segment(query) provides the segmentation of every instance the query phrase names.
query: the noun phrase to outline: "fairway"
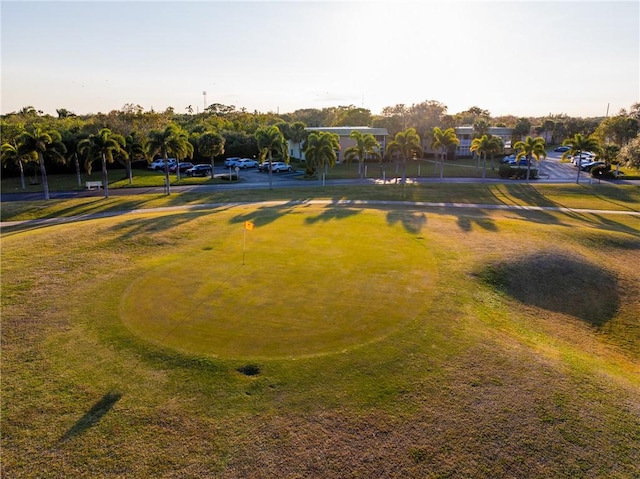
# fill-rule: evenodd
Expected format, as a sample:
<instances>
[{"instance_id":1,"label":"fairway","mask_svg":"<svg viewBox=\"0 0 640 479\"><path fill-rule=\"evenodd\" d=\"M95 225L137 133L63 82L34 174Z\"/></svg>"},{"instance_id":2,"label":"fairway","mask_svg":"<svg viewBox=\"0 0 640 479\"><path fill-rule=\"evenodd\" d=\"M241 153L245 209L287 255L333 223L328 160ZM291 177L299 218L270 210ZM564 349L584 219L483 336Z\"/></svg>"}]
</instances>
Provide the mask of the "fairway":
<instances>
[{"instance_id":1,"label":"fairway","mask_svg":"<svg viewBox=\"0 0 640 479\"><path fill-rule=\"evenodd\" d=\"M161 264L141 273L127 290L122 300L122 318L126 325L139 337L186 352L228 358L289 358L335 352L380 339L419 315L431 301L435 272L433 258L423 239L398 227L389 227L382 214L366 211L351 215L347 208L340 213L345 217L340 222L294 213L263 224L260 215L256 214L257 229L244 232L242 221L221 230L213 214L210 222L204 217L197 234L213 246L203 246L198 241L181 245L166 258L155 258Z\"/></svg>"},{"instance_id":2,"label":"fairway","mask_svg":"<svg viewBox=\"0 0 640 479\"><path fill-rule=\"evenodd\" d=\"M28 224L2 229L2 393L3 477L168 477L237 479L254 478L464 478L533 477L583 478L640 477L640 221L637 214L618 214L574 209L565 211L396 205L314 203L297 200L136 211L121 215L56 224ZM571 207L583 199L570 197L556 203ZM246 220L256 227L244 231Z\"/></svg>"}]
</instances>

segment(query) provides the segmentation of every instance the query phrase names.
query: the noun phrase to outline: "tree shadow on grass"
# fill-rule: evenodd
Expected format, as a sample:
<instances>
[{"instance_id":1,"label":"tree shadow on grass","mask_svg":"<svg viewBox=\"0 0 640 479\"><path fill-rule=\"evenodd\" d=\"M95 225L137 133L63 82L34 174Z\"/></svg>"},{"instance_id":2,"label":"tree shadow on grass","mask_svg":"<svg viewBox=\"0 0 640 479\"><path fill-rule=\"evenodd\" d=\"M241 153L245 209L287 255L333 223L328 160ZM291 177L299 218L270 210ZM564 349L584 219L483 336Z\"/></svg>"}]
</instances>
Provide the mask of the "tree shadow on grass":
<instances>
[{"instance_id":1,"label":"tree shadow on grass","mask_svg":"<svg viewBox=\"0 0 640 479\"><path fill-rule=\"evenodd\" d=\"M485 266L477 275L481 280L525 304L573 316L595 327L600 327L615 316L620 306L620 299L618 281L614 274L581 258L557 252L538 252Z\"/></svg>"},{"instance_id":2,"label":"tree shadow on grass","mask_svg":"<svg viewBox=\"0 0 640 479\"><path fill-rule=\"evenodd\" d=\"M466 232L470 232L473 228L473 224L479 225L482 229L493 232L497 232L498 229L495 223L492 219L487 217L481 218L460 215L458 218L457 224L460 229Z\"/></svg>"},{"instance_id":3,"label":"tree shadow on grass","mask_svg":"<svg viewBox=\"0 0 640 479\"><path fill-rule=\"evenodd\" d=\"M330 206L320 214L313 216L309 216L305 218L305 224L309 225L314 224L318 222L326 222L332 220L338 220L357 215L362 212L362 210L342 207L334 207Z\"/></svg>"},{"instance_id":4,"label":"tree shadow on grass","mask_svg":"<svg viewBox=\"0 0 640 479\"><path fill-rule=\"evenodd\" d=\"M296 208L304 206L304 202L293 200L287 202L270 205L265 205L257 207L254 211L244 214L240 214L235 216L229 220L229 224L239 224L249 220L254 223L256 227L264 226L275 221L281 217L294 212Z\"/></svg>"},{"instance_id":5,"label":"tree shadow on grass","mask_svg":"<svg viewBox=\"0 0 640 479\"><path fill-rule=\"evenodd\" d=\"M408 233L416 234L420 233L422 229L427 223L427 218L425 214L421 212L420 213L400 210L395 210L387 212L387 222L390 226L400 222Z\"/></svg>"},{"instance_id":6,"label":"tree shadow on grass","mask_svg":"<svg viewBox=\"0 0 640 479\"><path fill-rule=\"evenodd\" d=\"M98 423L104 415L108 413L115 404L122 396L120 393L109 392L93 405L91 409L84 414L61 438L60 441L63 442L81 434Z\"/></svg>"}]
</instances>

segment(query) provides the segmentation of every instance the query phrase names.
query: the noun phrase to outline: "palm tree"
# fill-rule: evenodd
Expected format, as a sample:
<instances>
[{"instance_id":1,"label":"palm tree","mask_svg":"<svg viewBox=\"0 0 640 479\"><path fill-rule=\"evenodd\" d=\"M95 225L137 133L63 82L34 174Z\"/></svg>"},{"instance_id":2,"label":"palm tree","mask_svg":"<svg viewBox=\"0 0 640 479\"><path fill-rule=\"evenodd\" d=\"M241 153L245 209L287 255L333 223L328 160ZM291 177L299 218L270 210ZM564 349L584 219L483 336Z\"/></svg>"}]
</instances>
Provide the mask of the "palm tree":
<instances>
[{"instance_id":1,"label":"palm tree","mask_svg":"<svg viewBox=\"0 0 640 479\"><path fill-rule=\"evenodd\" d=\"M162 156L164 162L165 178L165 190L167 195L170 195L170 186L168 160L168 154L183 158L189 155L193 151L193 147L189 141L186 132L174 123L170 123L163 131L155 130L150 132L149 136L148 149L149 157L152 158L159 154Z\"/></svg>"},{"instance_id":2,"label":"palm tree","mask_svg":"<svg viewBox=\"0 0 640 479\"><path fill-rule=\"evenodd\" d=\"M354 139L356 143L355 145L346 149L344 155L345 159L348 161L352 158L358 158L358 172L361 179L363 177L364 169L363 167L365 158L368 156L380 159L381 155L379 151L381 146L372 134L363 134L355 129L350 135L350 138Z\"/></svg>"},{"instance_id":3,"label":"palm tree","mask_svg":"<svg viewBox=\"0 0 640 479\"><path fill-rule=\"evenodd\" d=\"M386 153L392 156L399 155L402 161L403 168L402 175L402 183L406 183L406 162L408 158L413 158L418 155L422 155L422 150L420 146L420 138L415 129L416 128L408 128L407 130L397 133L394 139L387 144Z\"/></svg>"},{"instance_id":4,"label":"palm tree","mask_svg":"<svg viewBox=\"0 0 640 479\"><path fill-rule=\"evenodd\" d=\"M298 155L301 156L301 152L302 150L301 146L302 142L306 139L307 135L306 125L300 121L295 121L290 126L290 131L291 141L297 144L298 148Z\"/></svg>"},{"instance_id":5,"label":"palm tree","mask_svg":"<svg viewBox=\"0 0 640 479\"><path fill-rule=\"evenodd\" d=\"M114 155L128 156L125 147L125 140L123 136L113 133L109 128L102 128L97 134L91 135L87 138L82 140L78 143L78 152L87 155L87 161L90 165L95 159L100 159L102 164L103 189L105 198L109 197L108 188L108 182L107 163L113 163L114 159Z\"/></svg>"},{"instance_id":6,"label":"palm tree","mask_svg":"<svg viewBox=\"0 0 640 479\"><path fill-rule=\"evenodd\" d=\"M620 147L615 144L605 144L601 146L599 158L607 164L616 164L616 172L618 172L620 165L617 157L620 151Z\"/></svg>"},{"instance_id":7,"label":"palm tree","mask_svg":"<svg viewBox=\"0 0 640 479\"><path fill-rule=\"evenodd\" d=\"M82 183L81 178L80 166L79 165L77 148L79 143L82 139L87 138L87 136L76 131L66 131L63 135L63 142L67 149L67 162L73 162L75 167L76 173L76 178L78 186L80 187Z\"/></svg>"},{"instance_id":8,"label":"palm tree","mask_svg":"<svg viewBox=\"0 0 640 479\"><path fill-rule=\"evenodd\" d=\"M189 140L189 135L187 131L181 128L180 130L177 141L184 142L184 148L178 148L174 153L177 162L176 171L177 181L180 181L181 175L180 166L180 162L186 158L193 158L194 148L193 144ZM213 168L212 166L211 177L213 180Z\"/></svg>"},{"instance_id":9,"label":"palm tree","mask_svg":"<svg viewBox=\"0 0 640 479\"><path fill-rule=\"evenodd\" d=\"M475 138L479 138L485 135L489 135L489 130L491 126L489 120L485 117L481 116L476 118L473 125L474 134Z\"/></svg>"},{"instance_id":10,"label":"palm tree","mask_svg":"<svg viewBox=\"0 0 640 479\"><path fill-rule=\"evenodd\" d=\"M35 151L28 153L20 153L17 146L7 143L3 143L0 150L2 165L6 166L9 162L13 162L17 164L19 168L22 190L26 189L26 186L24 174L24 163L33 162L38 162L38 157Z\"/></svg>"},{"instance_id":11,"label":"palm tree","mask_svg":"<svg viewBox=\"0 0 640 479\"><path fill-rule=\"evenodd\" d=\"M585 137L583 134L577 133L573 137L565 139L562 144L565 146L570 146L569 150L563 153L562 159L566 159L569 155L574 156L578 156L577 175L576 183L579 183L581 168L581 162L580 158L582 153L588 151L599 154L600 148L598 139L594 136Z\"/></svg>"},{"instance_id":12,"label":"palm tree","mask_svg":"<svg viewBox=\"0 0 640 479\"><path fill-rule=\"evenodd\" d=\"M460 142L455 132L454 128L448 128L443 130L436 126L433 131L433 139L431 147L434 150L440 149L441 153L440 174L440 178L443 179L444 164L444 160L449 151L453 146L457 146Z\"/></svg>"},{"instance_id":13,"label":"palm tree","mask_svg":"<svg viewBox=\"0 0 640 479\"><path fill-rule=\"evenodd\" d=\"M119 155L116 158L124 160L126 170L129 184L133 184L132 166L132 162L138 160L147 160L147 154L143 140L136 131L133 131L125 137L125 149L127 156Z\"/></svg>"},{"instance_id":14,"label":"palm tree","mask_svg":"<svg viewBox=\"0 0 640 479\"><path fill-rule=\"evenodd\" d=\"M528 135L524 141L519 141L514 144L514 149L519 150L516 156L516 161L519 163L522 158L526 158L527 162L527 168L526 181L528 182L530 178L530 174L531 160L534 159L539 163L542 158L546 158L545 141L543 137L539 137L534 138Z\"/></svg>"},{"instance_id":15,"label":"palm tree","mask_svg":"<svg viewBox=\"0 0 640 479\"><path fill-rule=\"evenodd\" d=\"M26 131L19 136L18 141L18 154L21 156L25 155L28 156L36 154L39 162L43 185L44 195L45 201L50 199L47 175L44 160L46 156L58 161L64 161L64 155L66 148L62 142L60 133L55 130L45 131L36 126L32 132Z\"/></svg>"},{"instance_id":16,"label":"palm tree","mask_svg":"<svg viewBox=\"0 0 640 479\"><path fill-rule=\"evenodd\" d=\"M287 143L280 129L277 126L273 125L272 126L259 128L255 133L255 137L257 142L261 161L264 162L268 157L269 165L268 171L269 175L269 187L272 188L272 170L271 166L272 162L272 155L274 151L282 156L284 162L289 163L289 158L287 150Z\"/></svg>"},{"instance_id":17,"label":"palm tree","mask_svg":"<svg viewBox=\"0 0 640 479\"><path fill-rule=\"evenodd\" d=\"M339 136L334 133L320 131L309 134L304 151L307 164L307 174L318 174L324 168L333 167L337 160L337 156L336 151L340 149Z\"/></svg>"},{"instance_id":18,"label":"palm tree","mask_svg":"<svg viewBox=\"0 0 640 479\"><path fill-rule=\"evenodd\" d=\"M499 152L502 146L500 138L487 134L481 136L483 137L473 139L471 144L470 151L478 154L483 160L482 181L485 182L486 172L486 160L487 154L490 154L493 160L493 154Z\"/></svg>"},{"instance_id":19,"label":"palm tree","mask_svg":"<svg viewBox=\"0 0 640 479\"><path fill-rule=\"evenodd\" d=\"M212 177L213 179L214 163L214 157L224 154L225 138L217 132L204 132L198 139L197 143L200 154L210 158L210 160L212 171Z\"/></svg>"}]
</instances>

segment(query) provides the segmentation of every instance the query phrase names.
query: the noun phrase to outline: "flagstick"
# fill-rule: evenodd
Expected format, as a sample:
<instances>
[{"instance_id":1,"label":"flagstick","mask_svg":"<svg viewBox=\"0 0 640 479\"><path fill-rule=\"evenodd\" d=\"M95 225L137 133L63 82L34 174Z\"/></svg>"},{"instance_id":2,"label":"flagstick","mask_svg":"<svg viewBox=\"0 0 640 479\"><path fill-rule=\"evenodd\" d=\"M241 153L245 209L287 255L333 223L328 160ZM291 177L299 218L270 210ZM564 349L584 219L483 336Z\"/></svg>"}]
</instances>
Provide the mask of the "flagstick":
<instances>
[{"instance_id":1,"label":"flagstick","mask_svg":"<svg viewBox=\"0 0 640 479\"><path fill-rule=\"evenodd\" d=\"M245 251L246 233L246 225L243 225L243 252L242 261L242 265L245 265Z\"/></svg>"}]
</instances>

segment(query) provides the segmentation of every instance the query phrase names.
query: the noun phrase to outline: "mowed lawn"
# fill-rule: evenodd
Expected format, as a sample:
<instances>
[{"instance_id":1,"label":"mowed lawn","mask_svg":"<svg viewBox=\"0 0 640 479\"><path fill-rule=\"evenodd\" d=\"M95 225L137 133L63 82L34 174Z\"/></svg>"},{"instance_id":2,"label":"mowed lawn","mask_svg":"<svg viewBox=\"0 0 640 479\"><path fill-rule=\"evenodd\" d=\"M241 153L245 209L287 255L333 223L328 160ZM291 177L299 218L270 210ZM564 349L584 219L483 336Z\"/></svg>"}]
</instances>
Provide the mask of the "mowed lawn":
<instances>
[{"instance_id":1,"label":"mowed lawn","mask_svg":"<svg viewBox=\"0 0 640 479\"><path fill-rule=\"evenodd\" d=\"M640 475L640 223L638 216L573 212L291 203L220 206L194 211L149 212L66 224L2 229L2 477L245 478L636 477ZM244 221L254 222L253 231L243 231Z\"/></svg>"}]
</instances>

